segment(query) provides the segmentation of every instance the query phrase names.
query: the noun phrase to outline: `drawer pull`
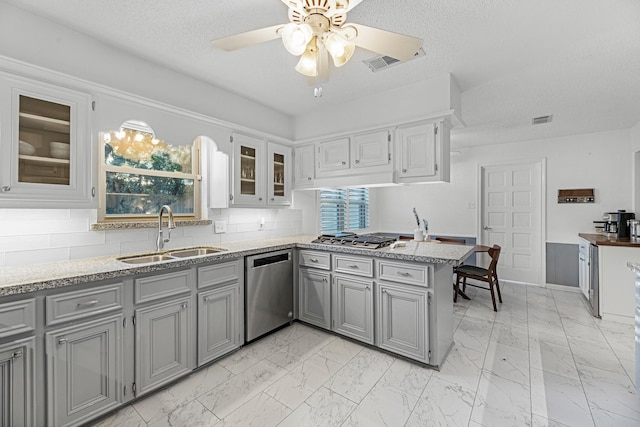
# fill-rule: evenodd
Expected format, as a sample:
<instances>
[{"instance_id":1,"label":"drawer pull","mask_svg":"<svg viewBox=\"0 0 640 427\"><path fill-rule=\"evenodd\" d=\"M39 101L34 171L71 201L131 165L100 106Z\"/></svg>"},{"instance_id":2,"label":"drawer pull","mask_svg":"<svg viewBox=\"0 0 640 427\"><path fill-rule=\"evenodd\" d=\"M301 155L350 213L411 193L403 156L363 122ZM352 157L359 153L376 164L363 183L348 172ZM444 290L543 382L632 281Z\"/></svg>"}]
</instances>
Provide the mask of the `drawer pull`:
<instances>
[{"instance_id":1,"label":"drawer pull","mask_svg":"<svg viewBox=\"0 0 640 427\"><path fill-rule=\"evenodd\" d=\"M101 301L97 300L90 300L92 301L80 302L77 304L77 308L89 307L92 306L96 305Z\"/></svg>"},{"instance_id":2,"label":"drawer pull","mask_svg":"<svg viewBox=\"0 0 640 427\"><path fill-rule=\"evenodd\" d=\"M357 269L360 267L357 265L348 265L348 267L353 269Z\"/></svg>"},{"instance_id":3,"label":"drawer pull","mask_svg":"<svg viewBox=\"0 0 640 427\"><path fill-rule=\"evenodd\" d=\"M182 304L181 307L183 310L187 308L188 306L188 302L187 304L186 302Z\"/></svg>"},{"instance_id":4,"label":"drawer pull","mask_svg":"<svg viewBox=\"0 0 640 427\"><path fill-rule=\"evenodd\" d=\"M23 356L23 352L21 351L17 351L12 354L12 358L15 359L19 358Z\"/></svg>"},{"instance_id":5,"label":"drawer pull","mask_svg":"<svg viewBox=\"0 0 640 427\"><path fill-rule=\"evenodd\" d=\"M386 294L387 292L386 288L385 290L384 288L382 291L383 294Z\"/></svg>"},{"instance_id":6,"label":"drawer pull","mask_svg":"<svg viewBox=\"0 0 640 427\"><path fill-rule=\"evenodd\" d=\"M318 263L319 261L318 259L314 258L310 258L309 261L314 263Z\"/></svg>"},{"instance_id":7,"label":"drawer pull","mask_svg":"<svg viewBox=\"0 0 640 427\"><path fill-rule=\"evenodd\" d=\"M59 344L57 345L63 345L67 343L67 339L63 338L59 338L57 343Z\"/></svg>"},{"instance_id":8,"label":"drawer pull","mask_svg":"<svg viewBox=\"0 0 640 427\"><path fill-rule=\"evenodd\" d=\"M407 277L411 276L412 275L408 272L404 272L398 271L397 274L402 276Z\"/></svg>"}]
</instances>

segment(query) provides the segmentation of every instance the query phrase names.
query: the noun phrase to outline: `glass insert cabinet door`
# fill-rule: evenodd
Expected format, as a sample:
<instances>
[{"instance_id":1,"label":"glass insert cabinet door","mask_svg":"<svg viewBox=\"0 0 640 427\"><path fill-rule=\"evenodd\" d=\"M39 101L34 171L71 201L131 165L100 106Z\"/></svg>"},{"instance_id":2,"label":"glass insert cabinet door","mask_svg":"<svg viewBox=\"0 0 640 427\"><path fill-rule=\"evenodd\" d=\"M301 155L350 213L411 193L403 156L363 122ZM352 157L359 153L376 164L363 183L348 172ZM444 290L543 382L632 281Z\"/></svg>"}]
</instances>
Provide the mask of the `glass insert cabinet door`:
<instances>
[{"instance_id":1,"label":"glass insert cabinet door","mask_svg":"<svg viewBox=\"0 0 640 427\"><path fill-rule=\"evenodd\" d=\"M269 142L267 151L268 165L268 175L267 179L268 191L268 197L267 204L275 206L285 206L291 204L291 191L292 179L291 175L292 169L291 161L292 157L291 153L292 151L290 147L285 146Z\"/></svg>"},{"instance_id":2,"label":"glass insert cabinet door","mask_svg":"<svg viewBox=\"0 0 640 427\"><path fill-rule=\"evenodd\" d=\"M19 132L18 163L18 182L25 183L41 183L57 185L70 185L71 121L71 106L23 95L19 95L19 103L18 126Z\"/></svg>"},{"instance_id":3,"label":"glass insert cabinet door","mask_svg":"<svg viewBox=\"0 0 640 427\"><path fill-rule=\"evenodd\" d=\"M255 206L265 204L265 167L266 163L265 158L265 142L259 139L239 134L233 134L233 180L232 184L233 188L231 203L233 205Z\"/></svg>"},{"instance_id":4,"label":"glass insert cabinet door","mask_svg":"<svg viewBox=\"0 0 640 427\"><path fill-rule=\"evenodd\" d=\"M0 207L73 208L84 208L95 207L95 178L93 173L95 169L94 156L96 152L91 131L93 116L91 95L22 77L6 75L0 75Z\"/></svg>"}]
</instances>

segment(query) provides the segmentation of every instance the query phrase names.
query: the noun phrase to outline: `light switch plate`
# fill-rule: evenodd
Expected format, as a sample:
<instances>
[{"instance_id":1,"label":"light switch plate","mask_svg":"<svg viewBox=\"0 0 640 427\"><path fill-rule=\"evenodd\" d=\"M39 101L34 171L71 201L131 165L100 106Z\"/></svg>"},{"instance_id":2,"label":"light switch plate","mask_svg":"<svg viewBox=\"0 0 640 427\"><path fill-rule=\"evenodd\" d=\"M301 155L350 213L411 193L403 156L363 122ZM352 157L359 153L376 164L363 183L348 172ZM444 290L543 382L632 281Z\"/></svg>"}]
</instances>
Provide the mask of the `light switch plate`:
<instances>
[{"instance_id":1,"label":"light switch plate","mask_svg":"<svg viewBox=\"0 0 640 427\"><path fill-rule=\"evenodd\" d=\"M219 234L226 233L227 231L227 223L228 222L220 220L222 221L214 221L214 233Z\"/></svg>"}]
</instances>

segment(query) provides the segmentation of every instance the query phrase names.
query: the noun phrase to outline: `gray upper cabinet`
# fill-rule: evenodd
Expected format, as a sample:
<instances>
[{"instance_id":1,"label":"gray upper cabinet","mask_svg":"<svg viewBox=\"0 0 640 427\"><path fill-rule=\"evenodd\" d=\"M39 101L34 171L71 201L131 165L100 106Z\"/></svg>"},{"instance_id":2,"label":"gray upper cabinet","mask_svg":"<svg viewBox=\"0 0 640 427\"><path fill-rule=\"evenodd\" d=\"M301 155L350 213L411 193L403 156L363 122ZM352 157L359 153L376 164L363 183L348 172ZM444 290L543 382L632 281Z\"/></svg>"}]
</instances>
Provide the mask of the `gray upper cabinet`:
<instances>
[{"instance_id":1,"label":"gray upper cabinet","mask_svg":"<svg viewBox=\"0 0 640 427\"><path fill-rule=\"evenodd\" d=\"M192 367L190 361L193 329L192 324L192 308L191 297L185 297L135 310L136 328L135 348L136 352L136 395L138 396L156 388L190 371Z\"/></svg>"},{"instance_id":2,"label":"gray upper cabinet","mask_svg":"<svg viewBox=\"0 0 640 427\"><path fill-rule=\"evenodd\" d=\"M241 319L240 284L238 282L204 292L198 293L198 366L210 361L216 359L237 348L241 345Z\"/></svg>"},{"instance_id":3,"label":"gray upper cabinet","mask_svg":"<svg viewBox=\"0 0 640 427\"><path fill-rule=\"evenodd\" d=\"M332 330L344 335L370 344L374 344L373 295L373 280L362 279L338 275L334 275L333 279L332 304Z\"/></svg>"},{"instance_id":4,"label":"gray upper cabinet","mask_svg":"<svg viewBox=\"0 0 640 427\"><path fill-rule=\"evenodd\" d=\"M429 363L428 345L429 341L428 314L428 289L420 287L407 285L385 283L376 283L376 327L377 335L376 340L379 347L425 363Z\"/></svg>"},{"instance_id":5,"label":"gray upper cabinet","mask_svg":"<svg viewBox=\"0 0 640 427\"><path fill-rule=\"evenodd\" d=\"M63 426L80 424L120 405L120 394L119 387L122 382L122 353L121 339L123 319L122 313L98 320L46 333L47 391L48 424L52 426Z\"/></svg>"},{"instance_id":6,"label":"gray upper cabinet","mask_svg":"<svg viewBox=\"0 0 640 427\"><path fill-rule=\"evenodd\" d=\"M96 206L95 187L95 153L91 130L91 95L9 74L0 74L0 194L0 207L41 208L90 208Z\"/></svg>"},{"instance_id":7,"label":"gray upper cabinet","mask_svg":"<svg viewBox=\"0 0 640 427\"><path fill-rule=\"evenodd\" d=\"M25 426L35 425L34 419L34 392L33 388L34 380L34 360L35 338L28 338L0 346L0 427Z\"/></svg>"},{"instance_id":8,"label":"gray upper cabinet","mask_svg":"<svg viewBox=\"0 0 640 427\"><path fill-rule=\"evenodd\" d=\"M299 268L299 319L322 328L330 329L331 301L330 273L306 268Z\"/></svg>"}]
</instances>

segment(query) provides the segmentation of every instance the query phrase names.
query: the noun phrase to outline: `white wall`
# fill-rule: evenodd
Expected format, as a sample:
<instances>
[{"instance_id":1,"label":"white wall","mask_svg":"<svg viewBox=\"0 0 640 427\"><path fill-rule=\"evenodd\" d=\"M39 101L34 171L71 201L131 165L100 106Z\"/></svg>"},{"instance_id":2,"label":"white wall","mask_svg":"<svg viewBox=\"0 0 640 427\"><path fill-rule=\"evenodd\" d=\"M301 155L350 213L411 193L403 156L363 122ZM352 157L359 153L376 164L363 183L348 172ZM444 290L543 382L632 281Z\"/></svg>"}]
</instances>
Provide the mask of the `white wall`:
<instances>
[{"instance_id":1,"label":"white wall","mask_svg":"<svg viewBox=\"0 0 640 427\"><path fill-rule=\"evenodd\" d=\"M292 118L265 106L239 96L225 89L212 86L131 55L53 22L0 2L0 55L80 78L92 82L160 101L225 121L292 140Z\"/></svg>"},{"instance_id":2,"label":"white wall","mask_svg":"<svg viewBox=\"0 0 640 427\"><path fill-rule=\"evenodd\" d=\"M350 102L334 105L318 110L314 110L307 114L296 116L294 120L294 136L297 141L345 132L350 132L386 126L387 125L419 120L454 109L457 115L461 115L460 93L456 83L450 74L446 73L439 76L424 80L418 83L382 92L374 92L370 95L362 97Z\"/></svg>"},{"instance_id":3,"label":"white wall","mask_svg":"<svg viewBox=\"0 0 640 427\"><path fill-rule=\"evenodd\" d=\"M420 215L428 219L431 234L477 236L478 177L479 165L507 163L521 159L547 159L546 189L547 213L546 242L577 243L577 234L581 232L594 232L593 221L601 218L604 212L620 209L632 210L632 162L630 158L630 130L616 131L463 149L461 155L451 157L451 182L382 188L378 189L377 205L379 230L409 232L416 228L411 209L415 206ZM595 204L557 204L557 190L572 188L595 188ZM476 204L476 208L468 208L469 202Z\"/></svg>"},{"instance_id":4,"label":"white wall","mask_svg":"<svg viewBox=\"0 0 640 427\"><path fill-rule=\"evenodd\" d=\"M90 224L96 222L96 210L66 209L0 209L0 267L4 267L62 261L100 256L112 256L137 252L154 252L156 247L157 229L90 231ZM172 231L170 242L165 245L166 249L197 245L219 245L223 247L225 242L247 240L252 241L297 234L301 233L302 211L294 209L215 209L210 211L210 220L227 220L227 234L213 234L213 226L200 226L178 227ZM264 231L258 231L258 224L263 217L265 221Z\"/></svg>"}]
</instances>

